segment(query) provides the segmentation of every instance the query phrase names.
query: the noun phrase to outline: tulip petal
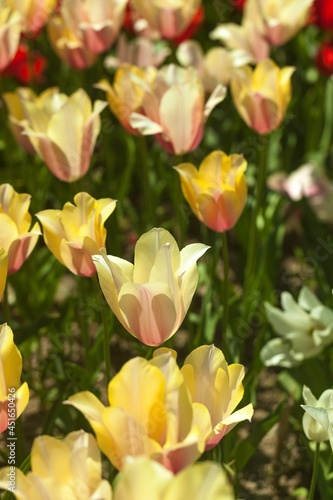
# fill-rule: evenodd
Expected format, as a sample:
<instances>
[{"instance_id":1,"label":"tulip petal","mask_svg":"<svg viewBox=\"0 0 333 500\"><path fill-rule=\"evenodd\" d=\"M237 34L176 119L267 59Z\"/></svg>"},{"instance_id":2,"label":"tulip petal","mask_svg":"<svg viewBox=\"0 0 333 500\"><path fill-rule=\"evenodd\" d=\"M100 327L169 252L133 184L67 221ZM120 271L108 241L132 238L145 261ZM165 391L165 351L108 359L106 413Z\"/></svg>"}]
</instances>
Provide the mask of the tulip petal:
<instances>
[{"instance_id":1,"label":"tulip petal","mask_svg":"<svg viewBox=\"0 0 333 500\"><path fill-rule=\"evenodd\" d=\"M8 257L3 247L0 246L0 302L2 299L5 288L7 276L8 266Z\"/></svg>"},{"instance_id":2,"label":"tulip petal","mask_svg":"<svg viewBox=\"0 0 333 500\"><path fill-rule=\"evenodd\" d=\"M66 444L62 441L50 436L44 435L36 438L34 441L31 454L31 466L34 473L41 477L51 477L60 482L60 483L69 482L71 476L70 467L70 450Z\"/></svg>"}]
</instances>

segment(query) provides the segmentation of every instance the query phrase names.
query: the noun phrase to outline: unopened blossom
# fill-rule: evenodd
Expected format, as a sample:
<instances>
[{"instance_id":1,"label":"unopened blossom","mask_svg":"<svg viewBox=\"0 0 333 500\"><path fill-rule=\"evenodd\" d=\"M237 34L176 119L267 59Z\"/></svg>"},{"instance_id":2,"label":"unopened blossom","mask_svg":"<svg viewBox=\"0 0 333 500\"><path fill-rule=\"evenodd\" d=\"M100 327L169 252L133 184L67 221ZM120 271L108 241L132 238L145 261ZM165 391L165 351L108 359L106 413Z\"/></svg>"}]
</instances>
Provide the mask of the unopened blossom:
<instances>
[{"instance_id":1,"label":"unopened blossom","mask_svg":"<svg viewBox=\"0 0 333 500\"><path fill-rule=\"evenodd\" d=\"M157 74L156 68L150 67L145 69L130 65L126 65L117 69L114 78L113 84L104 79L99 82L96 87L106 92L106 96L112 113L115 115L127 132L137 135L140 133L130 125L130 117L132 113L141 111L145 93L151 88L156 78Z\"/></svg>"},{"instance_id":2,"label":"unopened blossom","mask_svg":"<svg viewBox=\"0 0 333 500\"><path fill-rule=\"evenodd\" d=\"M99 280L104 296L113 312L127 331L146 345L157 346L169 339L179 328L188 310L197 286L198 280L197 260L210 248L200 243L189 244L180 251L176 242L169 232L161 228L155 228L140 237L135 246L134 264L116 256L106 255L105 251L101 250L101 255L94 256L93 260L96 266Z\"/></svg>"},{"instance_id":3,"label":"unopened blossom","mask_svg":"<svg viewBox=\"0 0 333 500\"><path fill-rule=\"evenodd\" d=\"M201 4L201 0L166 0L162 2L159 0L132 0L131 3L136 11L146 20L151 28L158 31L163 38L172 39L177 37L183 33L189 25L193 17Z\"/></svg>"},{"instance_id":4,"label":"unopened blossom","mask_svg":"<svg viewBox=\"0 0 333 500\"><path fill-rule=\"evenodd\" d=\"M297 365L305 360L319 355L327 346L333 342L333 311L321 303L318 299L307 287L303 287L300 292L297 303L290 293L284 291L281 295L281 300L282 310L267 303L265 305L268 320L279 337L271 340L262 348L260 356L263 362L266 366L278 366L291 367Z\"/></svg>"},{"instance_id":5,"label":"unopened blossom","mask_svg":"<svg viewBox=\"0 0 333 500\"><path fill-rule=\"evenodd\" d=\"M183 163L175 167L180 176L181 184L183 193L192 210L199 220L214 231L222 232L230 229L235 225L243 210L247 196L247 186L244 174L247 167L247 163L242 155L237 154L227 155L221 151L214 151L207 156L201 164L199 170L192 163Z\"/></svg>"},{"instance_id":6,"label":"unopened blossom","mask_svg":"<svg viewBox=\"0 0 333 500\"><path fill-rule=\"evenodd\" d=\"M228 365L221 350L213 345L201 346L193 351L185 360L183 368L181 370L193 401L202 404L208 409L211 419L212 430L206 438L206 451L217 445L224 436L238 423L244 420L251 420L254 411L251 403L241 409L234 411L242 399L244 392L244 388L242 383L245 373L244 365L238 364L234 364Z\"/></svg>"},{"instance_id":7,"label":"unopened blossom","mask_svg":"<svg viewBox=\"0 0 333 500\"><path fill-rule=\"evenodd\" d=\"M295 69L294 67L289 67L279 68L271 59L266 59L258 63L254 70L249 65L235 70L231 79L231 92L233 100L238 112L248 126L260 134L266 134L276 129L281 123L284 117L286 110L291 98L291 77Z\"/></svg>"},{"instance_id":8,"label":"unopened blossom","mask_svg":"<svg viewBox=\"0 0 333 500\"><path fill-rule=\"evenodd\" d=\"M184 154L197 148L202 139L205 122L213 108L223 100L226 94L226 90L224 86L218 84L205 104L205 94L203 84L195 68L182 68L171 64L160 69L152 90L147 90L144 95L141 112L133 113L130 118L130 125L144 135L154 135L158 141L167 152L173 154Z\"/></svg>"},{"instance_id":9,"label":"unopened blossom","mask_svg":"<svg viewBox=\"0 0 333 500\"><path fill-rule=\"evenodd\" d=\"M62 181L72 182L84 176L88 170L95 145L101 126L100 114L107 104L98 100L93 105L88 95L83 89L79 89L69 96L59 92L59 89L54 87L43 91L38 97L30 88L16 89L19 100L11 94L7 94L7 100L15 119L14 125L23 127L23 133L27 135L34 148L53 174Z\"/></svg>"},{"instance_id":10,"label":"unopened blossom","mask_svg":"<svg viewBox=\"0 0 333 500\"><path fill-rule=\"evenodd\" d=\"M36 214L42 226L44 239L47 246L54 256L73 273L82 276L90 277L96 273L96 268L92 260L92 255L99 253L99 249L105 246L105 242L107 233L104 224L106 220L114 210L116 205L116 201L109 198L96 200L87 193L82 192L75 195L74 200L74 204L68 202L64 205L63 210L58 210L50 209L39 212Z\"/></svg>"},{"instance_id":11,"label":"unopened blossom","mask_svg":"<svg viewBox=\"0 0 333 500\"><path fill-rule=\"evenodd\" d=\"M13 59L18 49L21 31L21 24L22 18L19 12L12 7L10 5L7 0L0 0L0 71L3 71Z\"/></svg>"},{"instance_id":12,"label":"unopened blossom","mask_svg":"<svg viewBox=\"0 0 333 500\"><path fill-rule=\"evenodd\" d=\"M95 440L92 435L81 430L70 433L62 439L44 435L35 438L32 448L30 461L32 469L26 475L19 468L15 466L15 488L13 492L16 499L21 500L45 499L52 500L68 499L75 500L112 500L112 494L110 482L102 479L102 466L100 453ZM6 467L0 470L0 488L10 491L8 478L10 474L10 467Z\"/></svg>"},{"instance_id":13,"label":"unopened blossom","mask_svg":"<svg viewBox=\"0 0 333 500\"><path fill-rule=\"evenodd\" d=\"M15 421L22 413L28 404L29 398L29 389L26 381L21 385L22 357L17 347L14 343L14 337L11 328L5 323L0 326L0 433L6 430L8 426L13 427ZM1 268L1 252L0 254L0 270Z\"/></svg>"},{"instance_id":14,"label":"unopened blossom","mask_svg":"<svg viewBox=\"0 0 333 500\"><path fill-rule=\"evenodd\" d=\"M47 22L50 15L56 7L57 0L7 0L7 3L17 10L21 14L22 18L22 31L26 32L33 35L38 33L41 29Z\"/></svg>"},{"instance_id":15,"label":"unopened blossom","mask_svg":"<svg viewBox=\"0 0 333 500\"><path fill-rule=\"evenodd\" d=\"M332 425L333 423L333 389L328 389L323 392L317 400L310 389L306 386L303 386L303 398L306 405L301 405L305 412L303 416L302 423L303 429L308 439L312 441L319 442L325 441L332 439L333 444L333 427L329 433L329 426L325 426L326 416L328 420L331 413Z\"/></svg>"},{"instance_id":16,"label":"unopened blossom","mask_svg":"<svg viewBox=\"0 0 333 500\"><path fill-rule=\"evenodd\" d=\"M113 500L140 500L144 499L165 500L184 500L184 498L191 498L191 500L234 500L235 496L226 474L218 463L210 462L202 462L194 464L174 475L164 467L158 463L145 457L140 457L135 459L131 458L125 464L118 478L114 487L114 495Z\"/></svg>"},{"instance_id":17,"label":"unopened blossom","mask_svg":"<svg viewBox=\"0 0 333 500\"><path fill-rule=\"evenodd\" d=\"M177 50L177 58L181 65L185 67L195 67L203 83L205 90L211 93L219 83L227 87L233 70L233 60L229 51L221 47L215 47L209 50L204 54L201 46L197 41L189 40L180 44Z\"/></svg>"},{"instance_id":18,"label":"unopened blossom","mask_svg":"<svg viewBox=\"0 0 333 500\"><path fill-rule=\"evenodd\" d=\"M108 406L103 405L95 395L87 391L72 395L66 403L74 406L86 417L95 433L99 447L117 469L122 470L128 457L146 456L160 463L174 473L195 462L203 452L205 447L205 437L211 430L210 417L207 409L201 404L192 402L190 394L186 386L182 375L171 352L163 352L149 361L140 357L133 358L127 362L108 384Z\"/></svg>"},{"instance_id":19,"label":"unopened blossom","mask_svg":"<svg viewBox=\"0 0 333 500\"><path fill-rule=\"evenodd\" d=\"M29 194L18 194L10 184L2 184L0 187L0 286L0 300L1 300L7 276L18 271L29 256L33 250L41 233L38 222L31 227L31 216L29 212L30 198Z\"/></svg>"}]
</instances>

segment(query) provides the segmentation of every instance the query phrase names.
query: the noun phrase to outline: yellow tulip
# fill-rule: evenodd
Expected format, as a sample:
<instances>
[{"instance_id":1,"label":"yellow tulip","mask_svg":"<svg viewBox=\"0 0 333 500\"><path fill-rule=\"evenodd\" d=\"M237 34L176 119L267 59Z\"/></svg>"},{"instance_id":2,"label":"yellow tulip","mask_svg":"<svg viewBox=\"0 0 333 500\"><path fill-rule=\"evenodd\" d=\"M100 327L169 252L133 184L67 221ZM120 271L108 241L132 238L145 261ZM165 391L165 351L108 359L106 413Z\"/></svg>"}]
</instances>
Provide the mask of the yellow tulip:
<instances>
[{"instance_id":1,"label":"yellow tulip","mask_svg":"<svg viewBox=\"0 0 333 500\"><path fill-rule=\"evenodd\" d=\"M0 0L0 71L4 70L13 59L17 51L20 39L22 18L19 12L13 8L9 7L8 0Z\"/></svg>"},{"instance_id":2,"label":"yellow tulip","mask_svg":"<svg viewBox=\"0 0 333 500\"><path fill-rule=\"evenodd\" d=\"M134 265L123 259L110 255L106 255L105 250L93 257L102 290L106 300L114 313L123 326L134 336L147 345L158 346L171 337L179 328L188 310L198 282L198 274L196 262L206 251L209 247L198 243L189 245L180 251L176 242L169 232L161 228L155 228L140 237L136 244L135 251Z\"/></svg>"},{"instance_id":3,"label":"yellow tulip","mask_svg":"<svg viewBox=\"0 0 333 500\"><path fill-rule=\"evenodd\" d=\"M245 373L244 366L240 364L233 364L228 366L221 350L212 345L210 346L201 346L193 351L185 360L184 365L181 370L186 384L190 392L193 401L202 404L208 409L211 419L212 430L206 438L206 451L217 445L222 438L238 423L244 420L251 420L253 413L253 406L250 404L241 409L233 412L243 397L244 389L242 383Z\"/></svg>"},{"instance_id":4,"label":"yellow tulip","mask_svg":"<svg viewBox=\"0 0 333 500\"><path fill-rule=\"evenodd\" d=\"M127 362L109 384L108 389L109 406L105 406L91 393L87 391L72 395L67 402L82 412L88 420L96 435L99 447L117 469L123 469L126 457L146 456L158 461L171 471L176 472L194 462L203 452L205 444L205 436L211 432L210 418L207 410L201 403L192 403L190 396L182 375L171 352L162 352L150 361L139 357L134 358Z\"/></svg>"},{"instance_id":5,"label":"yellow tulip","mask_svg":"<svg viewBox=\"0 0 333 500\"><path fill-rule=\"evenodd\" d=\"M96 273L96 269L92 261L92 255L99 253L99 249L105 246L106 234L104 223L114 210L116 205L116 201L109 198L96 200L87 193L81 192L74 197L74 201L75 205L69 202L64 205L63 210L55 210L51 209L42 211L36 214L43 228L44 239L47 246L56 258L72 272L78 275L90 277Z\"/></svg>"},{"instance_id":6,"label":"yellow tulip","mask_svg":"<svg viewBox=\"0 0 333 500\"><path fill-rule=\"evenodd\" d=\"M195 214L199 220L212 229L219 232L226 231L234 226L241 214L245 204L247 195L247 187L244 173L247 167L247 163L242 155L234 154L227 156L223 151L214 151L207 156L201 164L198 171L192 163L184 163L175 167L180 176L182 189L184 196Z\"/></svg>"},{"instance_id":7,"label":"yellow tulip","mask_svg":"<svg viewBox=\"0 0 333 500\"><path fill-rule=\"evenodd\" d=\"M29 99L35 97L33 91L29 88L19 88L14 92L9 92L2 95L3 100L4 100L9 112L9 121L10 127L14 136L16 140L29 154L33 154L35 151L33 146L28 136L24 134L24 127L27 122L27 117L26 117L24 108L22 103L24 99Z\"/></svg>"},{"instance_id":8,"label":"yellow tulip","mask_svg":"<svg viewBox=\"0 0 333 500\"><path fill-rule=\"evenodd\" d=\"M22 369L22 358L20 353L14 342L13 332L6 323L0 326L0 433L9 427L15 438L15 429L14 422L22 413L28 404L29 398L29 389L27 383L20 384L20 380Z\"/></svg>"},{"instance_id":9,"label":"yellow tulip","mask_svg":"<svg viewBox=\"0 0 333 500\"><path fill-rule=\"evenodd\" d=\"M13 466L0 469L0 488L12 491L17 500L32 500L46 498L50 500L70 499L75 500L112 500L112 494L111 487L108 481L102 479L102 467L100 455L96 442L93 436L81 430L69 434L62 440L46 435L37 437L34 441L31 454L31 471L25 475L21 470Z\"/></svg>"},{"instance_id":10,"label":"yellow tulip","mask_svg":"<svg viewBox=\"0 0 333 500\"><path fill-rule=\"evenodd\" d=\"M24 31L29 33L36 34L47 22L49 16L52 12L56 6L58 0L7 0L7 2L21 14L23 21L22 23Z\"/></svg>"},{"instance_id":11,"label":"yellow tulip","mask_svg":"<svg viewBox=\"0 0 333 500\"><path fill-rule=\"evenodd\" d=\"M174 475L169 471L159 464L145 457L141 457L127 461L122 471L116 481L113 500L144 500L148 499L161 500L184 500L184 498L191 498L191 500L234 500L235 496L225 473L219 464L211 462L203 462L195 464Z\"/></svg>"},{"instance_id":12,"label":"yellow tulip","mask_svg":"<svg viewBox=\"0 0 333 500\"><path fill-rule=\"evenodd\" d=\"M30 195L17 193L10 184L2 184L0 187L0 225L1 229L0 236L0 301L1 299L5 284L7 274L12 274L18 271L35 246L40 234L39 224L35 223L31 229L31 217L29 213Z\"/></svg>"},{"instance_id":13,"label":"yellow tulip","mask_svg":"<svg viewBox=\"0 0 333 500\"><path fill-rule=\"evenodd\" d=\"M12 112L17 112L16 123L22 126L25 134L29 137L31 143L36 151L51 171L58 179L69 182L75 181L85 175L89 167L91 158L101 126L99 114L106 107L107 103L100 101L95 101L93 108L90 98L83 89L79 89L69 96L59 92L58 88L49 88L37 96L32 90L24 88L16 91L23 109L19 108L12 94L6 94L6 99L10 104Z\"/></svg>"},{"instance_id":14,"label":"yellow tulip","mask_svg":"<svg viewBox=\"0 0 333 500\"><path fill-rule=\"evenodd\" d=\"M291 77L295 69L294 67L285 67L281 69L271 59L266 59L257 64L253 71L251 67L247 66L235 70L231 79L231 91L233 100L238 112L248 126L260 134L267 134L278 127L282 121L291 98Z\"/></svg>"},{"instance_id":15,"label":"yellow tulip","mask_svg":"<svg viewBox=\"0 0 333 500\"><path fill-rule=\"evenodd\" d=\"M117 118L125 129L132 134L138 135L139 133L136 129L132 128L129 121L131 113L141 110L144 95L152 86L157 74L157 70L152 67L143 69L135 66L125 66L118 69L115 74L113 86L105 79L96 84L96 87L106 92L109 105L112 112Z\"/></svg>"}]
</instances>

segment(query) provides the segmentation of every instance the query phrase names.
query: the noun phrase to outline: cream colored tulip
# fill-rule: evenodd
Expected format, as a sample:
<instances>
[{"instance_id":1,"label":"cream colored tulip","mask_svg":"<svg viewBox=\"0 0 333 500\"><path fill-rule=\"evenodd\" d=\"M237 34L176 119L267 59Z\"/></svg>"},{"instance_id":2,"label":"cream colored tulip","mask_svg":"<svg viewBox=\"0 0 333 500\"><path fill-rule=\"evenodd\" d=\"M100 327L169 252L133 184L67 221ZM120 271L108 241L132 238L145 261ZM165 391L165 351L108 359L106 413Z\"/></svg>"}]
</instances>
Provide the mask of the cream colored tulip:
<instances>
[{"instance_id":1,"label":"cream colored tulip","mask_svg":"<svg viewBox=\"0 0 333 500\"><path fill-rule=\"evenodd\" d=\"M96 84L96 87L106 92L107 99L111 110L120 122L123 127L129 132L138 136L139 132L130 125L130 117L133 112L141 111L144 95L152 87L157 75L157 70L152 67L144 69L139 67L127 65L118 69L115 74L113 86L105 79Z\"/></svg>"},{"instance_id":2,"label":"cream colored tulip","mask_svg":"<svg viewBox=\"0 0 333 500\"><path fill-rule=\"evenodd\" d=\"M193 68L183 68L170 64L160 69L152 90L144 94L142 109L139 113L132 113L130 120L130 125L144 135L155 135L157 140L168 153L175 154L182 154L194 150L200 143L203 135L204 125L213 108L225 98L226 90L221 84L217 86L206 103L204 88L197 71Z\"/></svg>"},{"instance_id":3,"label":"cream colored tulip","mask_svg":"<svg viewBox=\"0 0 333 500\"><path fill-rule=\"evenodd\" d=\"M194 350L185 360L184 365L181 371L184 377L185 382L190 392L193 401L202 404L208 409L211 419L212 431L206 437L206 451L217 445L222 438L238 423L244 420L251 420L253 413L253 408L252 403L239 410L234 411L242 399L244 392L242 381L245 374L244 366L240 364L236 364L228 365L221 350L217 348L213 345L209 346L205 345Z\"/></svg>"},{"instance_id":4,"label":"cream colored tulip","mask_svg":"<svg viewBox=\"0 0 333 500\"><path fill-rule=\"evenodd\" d=\"M75 205L69 202L65 204L63 210L55 210L51 209L42 211L36 214L43 228L44 239L47 246L56 258L72 272L78 275L89 277L96 273L96 268L92 260L92 255L98 253L100 248L105 246L106 234L104 223L114 210L116 205L116 201L108 198L104 199L96 200L87 193L82 192L77 194L74 198Z\"/></svg>"},{"instance_id":5,"label":"cream colored tulip","mask_svg":"<svg viewBox=\"0 0 333 500\"><path fill-rule=\"evenodd\" d=\"M10 184L2 184L0 187L0 286L0 299L1 301L7 275L17 272L21 267L26 259L32 252L37 242L40 232L39 224L36 222L30 230L31 218L29 213L30 195L17 193Z\"/></svg>"},{"instance_id":6,"label":"cream colored tulip","mask_svg":"<svg viewBox=\"0 0 333 500\"><path fill-rule=\"evenodd\" d=\"M7 0L7 2L21 14L22 18L22 23L23 31L30 33L35 34L46 24L50 15L55 8L58 0Z\"/></svg>"},{"instance_id":7,"label":"cream colored tulip","mask_svg":"<svg viewBox=\"0 0 333 500\"><path fill-rule=\"evenodd\" d=\"M16 117L34 148L53 174L61 181L72 182L84 176L89 168L92 155L101 126L100 114L107 104L101 101L96 101L93 107L89 97L83 89L79 89L70 96L60 93L57 88L48 88L37 97L31 89L18 89L17 91L23 110L24 120ZM12 103L13 98L9 95Z\"/></svg>"},{"instance_id":8,"label":"cream colored tulip","mask_svg":"<svg viewBox=\"0 0 333 500\"><path fill-rule=\"evenodd\" d=\"M208 246L198 243L189 245L180 251L176 242L169 232L161 228L155 228L140 237L136 244L135 251L134 265L123 259L104 253L93 257L97 270L99 280L104 296L115 315L124 327L134 336L147 345L157 346L169 339L179 328L188 310L198 282L198 274L196 262L206 251Z\"/></svg>"},{"instance_id":9,"label":"cream colored tulip","mask_svg":"<svg viewBox=\"0 0 333 500\"><path fill-rule=\"evenodd\" d=\"M114 500L184 500L184 498L191 498L191 500L234 500L235 498L232 488L225 473L219 464L211 462L203 462L195 464L174 475L169 471L159 464L145 457L140 457L135 459L131 459L126 462L123 469L116 482L114 492Z\"/></svg>"},{"instance_id":10,"label":"cream colored tulip","mask_svg":"<svg viewBox=\"0 0 333 500\"><path fill-rule=\"evenodd\" d=\"M233 100L238 112L248 126L260 134L266 134L277 128L281 123L284 117L286 110L291 98L291 76L296 68L290 67L279 68L271 59L265 59L258 64L254 70L248 66L235 70L231 79L231 91Z\"/></svg>"},{"instance_id":11,"label":"cream colored tulip","mask_svg":"<svg viewBox=\"0 0 333 500\"><path fill-rule=\"evenodd\" d=\"M0 325L0 434L9 427L15 438L15 421L22 413L28 404L29 398L29 388L25 381L22 385L20 381L22 369L22 357L18 349L14 343L14 338L12 330L7 324Z\"/></svg>"},{"instance_id":12,"label":"cream colored tulip","mask_svg":"<svg viewBox=\"0 0 333 500\"><path fill-rule=\"evenodd\" d=\"M0 470L0 488L12 491L17 500L35 500L39 499L58 500L64 499L79 500L112 500L112 494L111 487L108 481L102 479L102 466L100 454L95 440L93 436L81 430L70 433L62 440L46 435L37 437L34 441L31 453L31 471L26 474L16 467L7 467ZM14 486L9 482L14 476Z\"/></svg>"},{"instance_id":13,"label":"cream colored tulip","mask_svg":"<svg viewBox=\"0 0 333 500\"><path fill-rule=\"evenodd\" d=\"M2 97L7 107L9 112L9 116L8 116L10 127L16 140L29 154L33 154L35 150L28 136L24 134L24 125L27 124L27 119L24 108L22 104L23 99L31 99L34 95L32 89L25 87L27 88L19 88L14 92L8 92L3 94Z\"/></svg>"},{"instance_id":14,"label":"cream colored tulip","mask_svg":"<svg viewBox=\"0 0 333 500\"><path fill-rule=\"evenodd\" d=\"M197 460L203 451L205 444L205 437L211 430L209 411L201 404L192 402L181 373L172 354L168 352L162 352L150 361L137 357L128 361L109 383L108 394L109 406L105 406L91 393L87 391L72 395L66 403L72 405L83 413L94 430L99 447L117 469L123 469L127 457L136 457L144 455L157 461L173 472L177 472Z\"/></svg>"},{"instance_id":15,"label":"cream colored tulip","mask_svg":"<svg viewBox=\"0 0 333 500\"><path fill-rule=\"evenodd\" d=\"M10 6L7 0L0 0L0 71L4 70L13 59L17 51L20 39L22 18L19 12Z\"/></svg>"},{"instance_id":16,"label":"cream colored tulip","mask_svg":"<svg viewBox=\"0 0 333 500\"><path fill-rule=\"evenodd\" d=\"M160 32L161 36L168 39L176 38L184 32L190 23L194 15L198 9L201 3L201 0L132 0L132 5L136 10L148 23L151 28Z\"/></svg>"},{"instance_id":17,"label":"cream colored tulip","mask_svg":"<svg viewBox=\"0 0 333 500\"><path fill-rule=\"evenodd\" d=\"M328 389L323 392L317 400L311 391L307 386L303 386L303 397L305 404L300 406L305 410L302 421L303 429L308 439L317 442L326 441L330 439L332 440L332 449L333 447L333 430L329 431L329 425L323 425L326 421L330 421L328 417L330 412L333 421L333 389Z\"/></svg>"}]
</instances>

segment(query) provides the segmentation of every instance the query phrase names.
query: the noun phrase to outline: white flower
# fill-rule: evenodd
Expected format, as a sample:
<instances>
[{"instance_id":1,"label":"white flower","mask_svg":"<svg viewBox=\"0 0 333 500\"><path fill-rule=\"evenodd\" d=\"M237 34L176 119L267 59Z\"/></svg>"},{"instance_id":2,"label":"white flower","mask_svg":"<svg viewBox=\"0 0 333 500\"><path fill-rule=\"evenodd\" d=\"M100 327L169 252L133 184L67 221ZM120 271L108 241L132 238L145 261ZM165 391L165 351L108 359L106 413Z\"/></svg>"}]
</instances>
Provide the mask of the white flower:
<instances>
[{"instance_id":1,"label":"white flower","mask_svg":"<svg viewBox=\"0 0 333 500\"><path fill-rule=\"evenodd\" d=\"M306 404L301 406L305 411L302 422L304 432L309 440L320 442L330 439L333 444L332 422L333 416L333 389L328 389L323 392L317 400L308 387L304 385L303 390L303 398ZM329 414L331 415L329 419Z\"/></svg>"},{"instance_id":2,"label":"white flower","mask_svg":"<svg viewBox=\"0 0 333 500\"><path fill-rule=\"evenodd\" d=\"M281 337L269 341L263 348L261 352L261 359L266 366L279 366L290 367L296 365L304 360L315 356L321 353L326 346L333 342L333 311L323 305L311 291L307 287L303 287L299 293L298 304L289 292L283 292L281 295L281 302L283 311L268 304L265 304L268 319L274 330Z\"/></svg>"}]
</instances>

